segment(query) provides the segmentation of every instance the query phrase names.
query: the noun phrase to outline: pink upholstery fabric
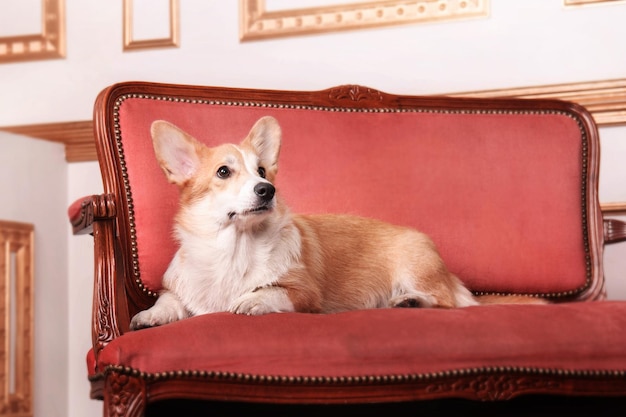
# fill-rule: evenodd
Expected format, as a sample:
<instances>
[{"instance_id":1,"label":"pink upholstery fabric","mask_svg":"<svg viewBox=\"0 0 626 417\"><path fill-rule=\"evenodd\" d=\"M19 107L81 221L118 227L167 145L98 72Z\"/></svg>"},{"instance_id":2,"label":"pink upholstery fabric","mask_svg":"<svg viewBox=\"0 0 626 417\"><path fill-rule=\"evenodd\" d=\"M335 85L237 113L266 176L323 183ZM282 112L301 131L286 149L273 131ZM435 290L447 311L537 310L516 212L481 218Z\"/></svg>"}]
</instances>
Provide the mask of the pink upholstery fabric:
<instances>
[{"instance_id":1,"label":"pink upholstery fabric","mask_svg":"<svg viewBox=\"0 0 626 417\"><path fill-rule=\"evenodd\" d=\"M79 218L82 205L86 198L84 197L75 201L68 207L67 211L68 217L70 220L74 219Z\"/></svg>"},{"instance_id":2,"label":"pink upholstery fabric","mask_svg":"<svg viewBox=\"0 0 626 417\"><path fill-rule=\"evenodd\" d=\"M172 218L177 208L177 188L167 183L155 160L149 133L150 124L156 119L166 119L209 144L241 141L258 118L268 114L276 117L283 127L283 145L277 184L282 195L295 212L335 212L359 214L415 227L431 235L450 268L473 290L526 293L556 293L579 289L585 284L586 276L583 235L581 223L581 137L576 121L568 117L556 114L516 114L358 113L299 109L284 109L168 102L142 98L128 98L120 105L120 124L134 208L141 279L147 288L158 291L162 274L176 248L171 238Z\"/></svg>"},{"instance_id":3,"label":"pink upholstery fabric","mask_svg":"<svg viewBox=\"0 0 626 417\"><path fill-rule=\"evenodd\" d=\"M291 313L251 317L222 313L198 316L168 325L129 333L112 341L99 355L100 370L109 365L122 365L147 373L187 370L195 370L281 376L366 376L423 374L480 367L513 367L579 371L626 370L626 303L612 302L586 302L544 306L512 305L483 306L449 310L421 309L386 309L350 312L331 315L315 315ZM159 345L158 350L145 348Z\"/></svg>"}]
</instances>

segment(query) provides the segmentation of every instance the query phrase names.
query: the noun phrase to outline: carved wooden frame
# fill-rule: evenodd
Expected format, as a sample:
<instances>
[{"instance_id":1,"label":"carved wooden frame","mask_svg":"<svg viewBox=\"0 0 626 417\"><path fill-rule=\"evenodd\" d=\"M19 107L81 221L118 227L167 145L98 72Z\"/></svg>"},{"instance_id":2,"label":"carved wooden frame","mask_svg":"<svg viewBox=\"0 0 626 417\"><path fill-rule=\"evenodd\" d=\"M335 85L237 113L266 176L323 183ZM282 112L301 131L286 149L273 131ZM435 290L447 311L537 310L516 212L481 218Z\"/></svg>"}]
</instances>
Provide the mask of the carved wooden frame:
<instances>
[{"instance_id":1,"label":"carved wooden frame","mask_svg":"<svg viewBox=\"0 0 626 417\"><path fill-rule=\"evenodd\" d=\"M61 58L65 57L65 0L42 0L42 32L38 34L30 34L4 37L0 38L0 63Z\"/></svg>"},{"instance_id":2,"label":"carved wooden frame","mask_svg":"<svg viewBox=\"0 0 626 417\"><path fill-rule=\"evenodd\" d=\"M0 244L3 248L0 252L0 269L3 275L0 281L0 309L3 318L0 322L0 333L2 341L0 356L0 416L33 417L33 392L34 306L33 292L34 286L34 228L32 224L4 221L0 221Z\"/></svg>"},{"instance_id":3,"label":"carved wooden frame","mask_svg":"<svg viewBox=\"0 0 626 417\"><path fill-rule=\"evenodd\" d=\"M133 0L123 0L123 51L142 49L169 47L178 47L180 34L179 22L179 0L169 0L169 11L170 15L169 24L169 37L157 39L133 40Z\"/></svg>"},{"instance_id":4,"label":"carved wooden frame","mask_svg":"<svg viewBox=\"0 0 626 417\"><path fill-rule=\"evenodd\" d=\"M267 12L264 0L240 0L240 41L248 41L279 37L348 30L403 24L485 17L489 15L489 0L392 0L361 3L352 3L340 2L336 5L311 8L292 9Z\"/></svg>"}]
</instances>

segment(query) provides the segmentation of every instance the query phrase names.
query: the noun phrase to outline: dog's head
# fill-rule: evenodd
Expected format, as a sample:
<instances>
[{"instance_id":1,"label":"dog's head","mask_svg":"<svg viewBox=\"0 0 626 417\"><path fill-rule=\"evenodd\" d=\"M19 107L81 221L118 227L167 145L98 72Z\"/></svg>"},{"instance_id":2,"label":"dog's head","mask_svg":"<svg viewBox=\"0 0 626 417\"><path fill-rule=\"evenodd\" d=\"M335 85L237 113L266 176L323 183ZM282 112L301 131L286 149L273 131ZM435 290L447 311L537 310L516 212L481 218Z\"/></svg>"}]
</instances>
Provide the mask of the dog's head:
<instances>
[{"instance_id":1,"label":"dog's head","mask_svg":"<svg viewBox=\"0 0 626 417\"><path fill-rule=\"evenodd\" d=\"M181 210L177 221L189 230L205 229L213 224L222 227L231 224L241 228L248 228L262 223L276 207L275 187L272 183L277 173L281 138L281 130L278 123L274 118L267 116L258 120L252 128L248 135L239 145L227 144L209 148L185 132L168 122L160 120L153 122L151 130L156 157L168 180L180 187Z\"/></svg>"}]
</instances>

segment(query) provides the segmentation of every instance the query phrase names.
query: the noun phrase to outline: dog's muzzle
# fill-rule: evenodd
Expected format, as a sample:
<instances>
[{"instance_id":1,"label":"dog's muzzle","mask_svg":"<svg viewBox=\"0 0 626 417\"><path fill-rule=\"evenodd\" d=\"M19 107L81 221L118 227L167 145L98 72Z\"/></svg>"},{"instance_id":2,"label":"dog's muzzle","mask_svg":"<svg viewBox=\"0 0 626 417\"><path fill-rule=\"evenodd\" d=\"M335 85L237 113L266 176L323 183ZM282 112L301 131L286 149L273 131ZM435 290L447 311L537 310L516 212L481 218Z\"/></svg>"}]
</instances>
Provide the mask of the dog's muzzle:
<instances>
[{"instance_id":1,"label":"dog's muzzle","mask_svg":"<svg viewBox=\"0 0 626 417\"><path fill-rule=\"evenodd\" d=\"M228 216L231 220L235 218L235 216L241 215L243 216L262 213L271 210L273 207L272 201L274 197L276 190L274 186L270 183L266 182L262 182L254 185L254 192L258 199L258 204L253 208L238 212L234 211L228 213Z\"/></svg>"}]
</instances>

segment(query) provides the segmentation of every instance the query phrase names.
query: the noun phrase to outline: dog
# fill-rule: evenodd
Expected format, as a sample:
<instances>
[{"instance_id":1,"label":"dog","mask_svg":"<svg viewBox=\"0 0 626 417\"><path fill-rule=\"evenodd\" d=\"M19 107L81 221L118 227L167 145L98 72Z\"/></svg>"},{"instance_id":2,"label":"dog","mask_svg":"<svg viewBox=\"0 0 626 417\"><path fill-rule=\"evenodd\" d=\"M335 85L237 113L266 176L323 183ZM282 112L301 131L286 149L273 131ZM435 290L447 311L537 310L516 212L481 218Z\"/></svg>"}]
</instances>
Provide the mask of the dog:
<instances>
[{"instance_id":1,"label":"dog","mask_svg":"<svg viewBox=\"0 0 626 417\"><path fill-rule=\"evenodd\" d=\"M511 297L497 296L475 297L446 266L431 239L419 231L371 219L345 215L293 215L281 199L274 186L281 144L281 129L276 119L267 115L256 122L245 139L239 145L224 144L211 149L169 122L160 120L153 122L151 130L155 155L168 181L178 186L180 193L180 208L175 219L174 234L180 246L163 276L163 288L154 306L135 315L131 321L131 329L157 326L201 314L226 311L238 314L257 315L279 312L335 313L349 310L392 307L455 308L496 302L543 303L539 300L523 296Z\"/></svg>"}]
</instances>

